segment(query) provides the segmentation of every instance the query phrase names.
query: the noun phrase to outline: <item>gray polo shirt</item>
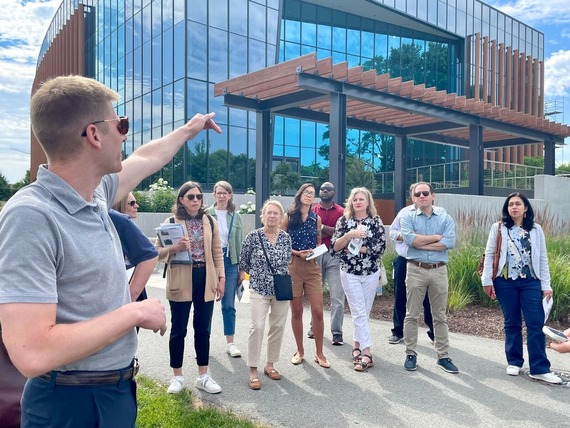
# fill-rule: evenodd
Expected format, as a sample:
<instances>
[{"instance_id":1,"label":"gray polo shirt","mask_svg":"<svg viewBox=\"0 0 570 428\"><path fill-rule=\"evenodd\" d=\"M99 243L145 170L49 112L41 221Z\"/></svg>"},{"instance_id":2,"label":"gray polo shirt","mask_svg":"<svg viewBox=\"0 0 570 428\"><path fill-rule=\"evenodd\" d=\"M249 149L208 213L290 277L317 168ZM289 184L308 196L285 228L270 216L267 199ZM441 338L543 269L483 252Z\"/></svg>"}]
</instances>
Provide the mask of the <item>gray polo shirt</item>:
<instances>
[{"instance_id":1,"label":"gray polo shirt","mask_svg":"<svg viewBox=\"0 0 570 428\"><path fill-rule=\"evenodd\" d=\"M95 318L118 308L130 302L130 296L120 241L108 214L108 209L114 199L118 186L118 175L105 176L95 191L93 202L87 202L67 183L44 166L40 166L37 181L19 191L8 202L0 213L0 303L57 303L57 323L71 323ZM130 363L136 351L137 341L136 333L134 329L119 340L87 358L56 370L110 370L125 367Z\"/></svg>"}]
</instances>

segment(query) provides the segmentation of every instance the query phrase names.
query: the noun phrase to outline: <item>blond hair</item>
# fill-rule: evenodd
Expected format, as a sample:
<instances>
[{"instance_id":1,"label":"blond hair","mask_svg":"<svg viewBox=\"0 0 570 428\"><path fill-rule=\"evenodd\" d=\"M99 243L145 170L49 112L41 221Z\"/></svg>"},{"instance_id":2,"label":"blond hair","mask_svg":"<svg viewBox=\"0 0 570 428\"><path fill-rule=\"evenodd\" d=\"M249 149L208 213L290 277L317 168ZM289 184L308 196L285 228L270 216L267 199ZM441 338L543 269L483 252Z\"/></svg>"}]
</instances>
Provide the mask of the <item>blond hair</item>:
<instances>
[{"instance_id":1,"label":"blond hair","mask_svg":"<svg viewBox=\"0 0 570 428\"><path fill-rule=\"evenodd\" d=\"M357 193L363 193L368 201L367 213L371 218L377 215L376 209L371 192L365 187L358 187L352 189L350 194L345 204L344 214L343 214L346 219L349 219L355 216L354 210L353 203L354 198Z\"/></svg>"},{"instance_id":2,"label":"blond hair","mask_svg":"<svg viewBox=\"0 0 570 428\"><path fill-rule=\"evenodd\" d=\"M94 79L73 75L68 76L61 76L45 81L32 97L30 104L30 113L32 130L47 156L48 160L66 161L75 158L83 146L81 142L81 134L90 123L99 120L107 119L102 116L107 112L109 102L117 102L118 94Z\"/></svg>"}]
</instances>

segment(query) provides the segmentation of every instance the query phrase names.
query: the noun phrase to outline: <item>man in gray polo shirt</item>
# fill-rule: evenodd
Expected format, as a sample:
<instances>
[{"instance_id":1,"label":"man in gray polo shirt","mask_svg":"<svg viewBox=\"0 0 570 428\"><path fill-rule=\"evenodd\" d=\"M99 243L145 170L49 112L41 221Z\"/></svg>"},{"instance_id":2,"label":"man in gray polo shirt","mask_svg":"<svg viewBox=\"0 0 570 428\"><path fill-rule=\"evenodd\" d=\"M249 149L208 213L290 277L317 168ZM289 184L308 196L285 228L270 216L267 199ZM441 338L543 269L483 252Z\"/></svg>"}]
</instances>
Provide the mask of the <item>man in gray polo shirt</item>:
<instances>
[{"instance_id":1,"label":"man in gray polo shirt","mask_svg":"<svg viewBox=\"0 0 570 428\"><path fill-rule=\"evenodd\" d=\"M31 99L31 122L33 131L46 154L49 165L40 166L37 181L19 191L0 212L0 320L4 342L14 364L28 378L22 399L22 427L91 426L134 426L136 415L136 401L133 377L136 373L135 353L137 344L135 326L164 334L166 327L165 311L158 298L131 303L120 241L107 213L111 205L122 198L143 179L159 169L170 160L183 144L205 129L222 132L212 119L215 114L197 115L184 125L165 136L142 146L121 163L121 149L128 130L128 118L118 118L112 103L118 100L117 94L94 80L76 76L65 76L46 81Z\"/></svg>"}]
</instances>

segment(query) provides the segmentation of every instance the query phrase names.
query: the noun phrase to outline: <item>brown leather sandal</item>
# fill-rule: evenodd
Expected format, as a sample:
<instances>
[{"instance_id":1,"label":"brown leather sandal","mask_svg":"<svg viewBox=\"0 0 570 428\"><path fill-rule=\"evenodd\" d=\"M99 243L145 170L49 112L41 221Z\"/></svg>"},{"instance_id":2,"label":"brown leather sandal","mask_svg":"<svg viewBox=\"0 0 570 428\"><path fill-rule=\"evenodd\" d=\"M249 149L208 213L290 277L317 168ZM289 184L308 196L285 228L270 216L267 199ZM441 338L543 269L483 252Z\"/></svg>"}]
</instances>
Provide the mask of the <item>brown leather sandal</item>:
<instances>
[{"instance_id":1,"label":"brown leather sandal","mask_svg":"<svg viewBox=\"0 0 570 428\"><path fill-rule=\"evenodd\" d=\"M362 353L361 349L357 348L354 348L352 352L352 354L353 364L355 365L359 363L362 357Z\"/></svg>"},{"instance_id":2,"label":"brown leather sandal","mask_svg":"<svg viewBox=\"0 0 570 428\"><path fill-rule=\"evenodd\" d=\"M250 379L248 384L250 389L254 390L258 390L261 389L261 383L259 379L257 378L253 378L255 379Z\"/></svg>"}]
</instances>

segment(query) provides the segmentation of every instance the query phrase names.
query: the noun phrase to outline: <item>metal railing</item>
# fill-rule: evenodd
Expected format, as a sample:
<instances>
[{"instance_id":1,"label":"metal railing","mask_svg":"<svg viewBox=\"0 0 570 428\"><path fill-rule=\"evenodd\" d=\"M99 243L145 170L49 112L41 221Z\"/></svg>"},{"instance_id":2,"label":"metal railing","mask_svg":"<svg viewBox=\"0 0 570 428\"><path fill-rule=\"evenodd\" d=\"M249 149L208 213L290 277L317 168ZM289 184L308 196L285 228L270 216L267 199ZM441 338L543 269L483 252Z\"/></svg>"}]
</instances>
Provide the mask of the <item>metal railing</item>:
<instances>
[{"instance_id":1,"label":"metal railing","mask_svg":"<svg viewBox=\"0 0 570 428\"><path fill-rule=\"evenodd\" d=\"M469 161L463 160L406 169L406 178L407 182L427 181L436 189L467 188L469 184ZM543 168L510 163L486 160L483 165L484 187L514 188L522 190L534 190L534 176L543 173ZM376 184L376 193L394 193L394 171L383 173L375 174Z\"/></svg>"}]
</instances>

